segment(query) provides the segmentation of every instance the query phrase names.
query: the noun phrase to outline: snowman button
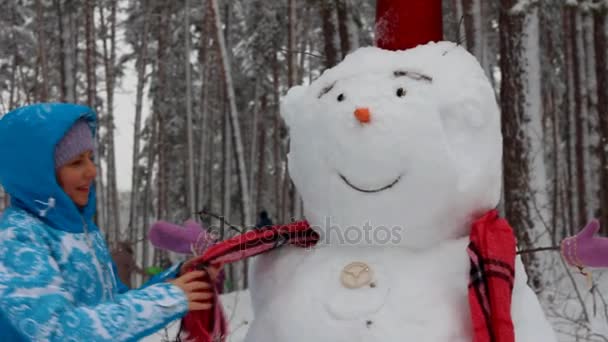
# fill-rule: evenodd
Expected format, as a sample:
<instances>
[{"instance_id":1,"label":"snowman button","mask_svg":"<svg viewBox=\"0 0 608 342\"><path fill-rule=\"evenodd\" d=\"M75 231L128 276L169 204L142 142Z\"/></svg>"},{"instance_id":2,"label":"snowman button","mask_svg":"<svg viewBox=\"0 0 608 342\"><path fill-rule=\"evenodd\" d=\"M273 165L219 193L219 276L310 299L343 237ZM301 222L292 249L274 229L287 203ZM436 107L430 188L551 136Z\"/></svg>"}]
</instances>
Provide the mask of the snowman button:
<instances>
[{"instance_id":1,"label":"snowman button","mask_svg":"<svg viewBox=\"0 0 608 342\"><path fill-rule=\"evenodd\" d=\"M367 286L371 284L373 280L373 272L369 265L362 262L352 262L343 268L341 275L341 282L344 287L351 289L356 289L361 288Z\"/></svg>"}]
</instances>

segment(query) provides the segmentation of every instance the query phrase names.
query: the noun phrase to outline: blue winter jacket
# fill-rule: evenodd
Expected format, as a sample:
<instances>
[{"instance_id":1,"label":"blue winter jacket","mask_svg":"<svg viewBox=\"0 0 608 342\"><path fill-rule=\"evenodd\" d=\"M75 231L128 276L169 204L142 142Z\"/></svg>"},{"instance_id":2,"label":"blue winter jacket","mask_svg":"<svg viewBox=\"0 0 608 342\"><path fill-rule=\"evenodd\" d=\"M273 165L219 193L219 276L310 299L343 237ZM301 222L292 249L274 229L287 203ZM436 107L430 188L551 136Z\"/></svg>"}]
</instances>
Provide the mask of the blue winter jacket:
<instances>
[{"instance_id":1,"label":"blue winter jacket","mask_svg":"<svg viewBox=\"0 0 608 342\"><path fill-rule=\"evenodd\" d=\"M86 119L95 133L96 115L87 107L68 104L38 104L17 109L0 118L0 182L11 197L11 203L0 219L0 341L133 341L154 333L170 322L185 315L188 304L184 293L176 286L162 280L175 276L177 265L157 277L152 284L137 290L129 290L119 281L103 236L92 220L95 208L95 192L92 186L87 207L79 209L57 183L55 174L54 155L55 146L72 125L80 118Z\"/></svg>"}]
</instances>

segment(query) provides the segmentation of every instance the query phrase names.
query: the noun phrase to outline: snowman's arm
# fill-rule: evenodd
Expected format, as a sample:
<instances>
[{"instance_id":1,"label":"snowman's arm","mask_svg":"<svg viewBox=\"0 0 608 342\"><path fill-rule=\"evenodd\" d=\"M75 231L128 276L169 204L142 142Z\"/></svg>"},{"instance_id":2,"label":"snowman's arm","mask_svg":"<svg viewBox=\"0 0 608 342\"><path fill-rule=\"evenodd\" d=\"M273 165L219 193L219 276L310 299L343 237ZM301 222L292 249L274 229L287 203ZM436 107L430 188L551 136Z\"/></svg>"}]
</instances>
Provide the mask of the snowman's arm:
<instances>
[{"instance_id":1,"label":"snowman's arm","mask_svg":"<svg viewBox=\"0 0 608 342\"><path fill-rule=\"evenodd\" d=\"M539 301L536 295L527 284L527 275L520 257L518 256L515 263L515 281L513 293L511 313L515 331L515 342L536 342L540 341L547 342L557 342L555 334L542 309Z\"/></svg>"}]
</instances>

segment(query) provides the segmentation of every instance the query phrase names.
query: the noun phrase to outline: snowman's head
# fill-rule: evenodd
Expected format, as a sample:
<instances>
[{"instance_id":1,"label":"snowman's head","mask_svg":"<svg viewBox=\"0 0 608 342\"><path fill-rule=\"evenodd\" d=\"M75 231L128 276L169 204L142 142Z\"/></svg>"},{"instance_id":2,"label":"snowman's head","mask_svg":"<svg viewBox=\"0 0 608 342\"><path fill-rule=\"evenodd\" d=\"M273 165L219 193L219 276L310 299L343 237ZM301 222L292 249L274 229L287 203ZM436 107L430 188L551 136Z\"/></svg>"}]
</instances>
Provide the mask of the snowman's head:
<instances>
[{"instance_id":1,"label":"snowman's head","mask_svg":"<svg viewBox=\"0 0 608 342\"><path fill-rule=\"evenodd\" d=\"M497 205L500 196L502 140L498 107L492 87L476 59L463 48L452 43L440 42L402 51L389 51L371 47L359 49L334 68L328 70L310 85L292 88L283 100L282 114L289 128L291 140L288 161L290 174L303 200L306 217L330 244L394 244L423 249L441 241L466 235L473 218Z\"/></svg>"}]
</instances>

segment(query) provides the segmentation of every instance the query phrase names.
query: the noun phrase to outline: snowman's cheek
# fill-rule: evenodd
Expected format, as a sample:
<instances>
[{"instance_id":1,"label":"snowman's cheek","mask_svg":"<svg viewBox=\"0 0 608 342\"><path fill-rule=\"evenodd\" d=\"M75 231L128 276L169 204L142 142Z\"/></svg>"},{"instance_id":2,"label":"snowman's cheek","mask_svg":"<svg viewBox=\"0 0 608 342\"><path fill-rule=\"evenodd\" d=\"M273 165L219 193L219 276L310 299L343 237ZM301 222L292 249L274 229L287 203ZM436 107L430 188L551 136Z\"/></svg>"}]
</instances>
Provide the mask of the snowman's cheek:
<instances>
[{"instance_id":1,"label":"snowman's cheek","mask_svg":"<svg viewBox=\"0 0 608 342\"><path fill-rule=\"evenodd\" d=\"M484 113L480 104L475 101L466 102L455 104L447 108L443 108L441 111L440 117L446 131L450 131L454 130L461 131L473 131L481 129L487 123L487 115L490 113Z\"/></svg>"}]
</instances>

